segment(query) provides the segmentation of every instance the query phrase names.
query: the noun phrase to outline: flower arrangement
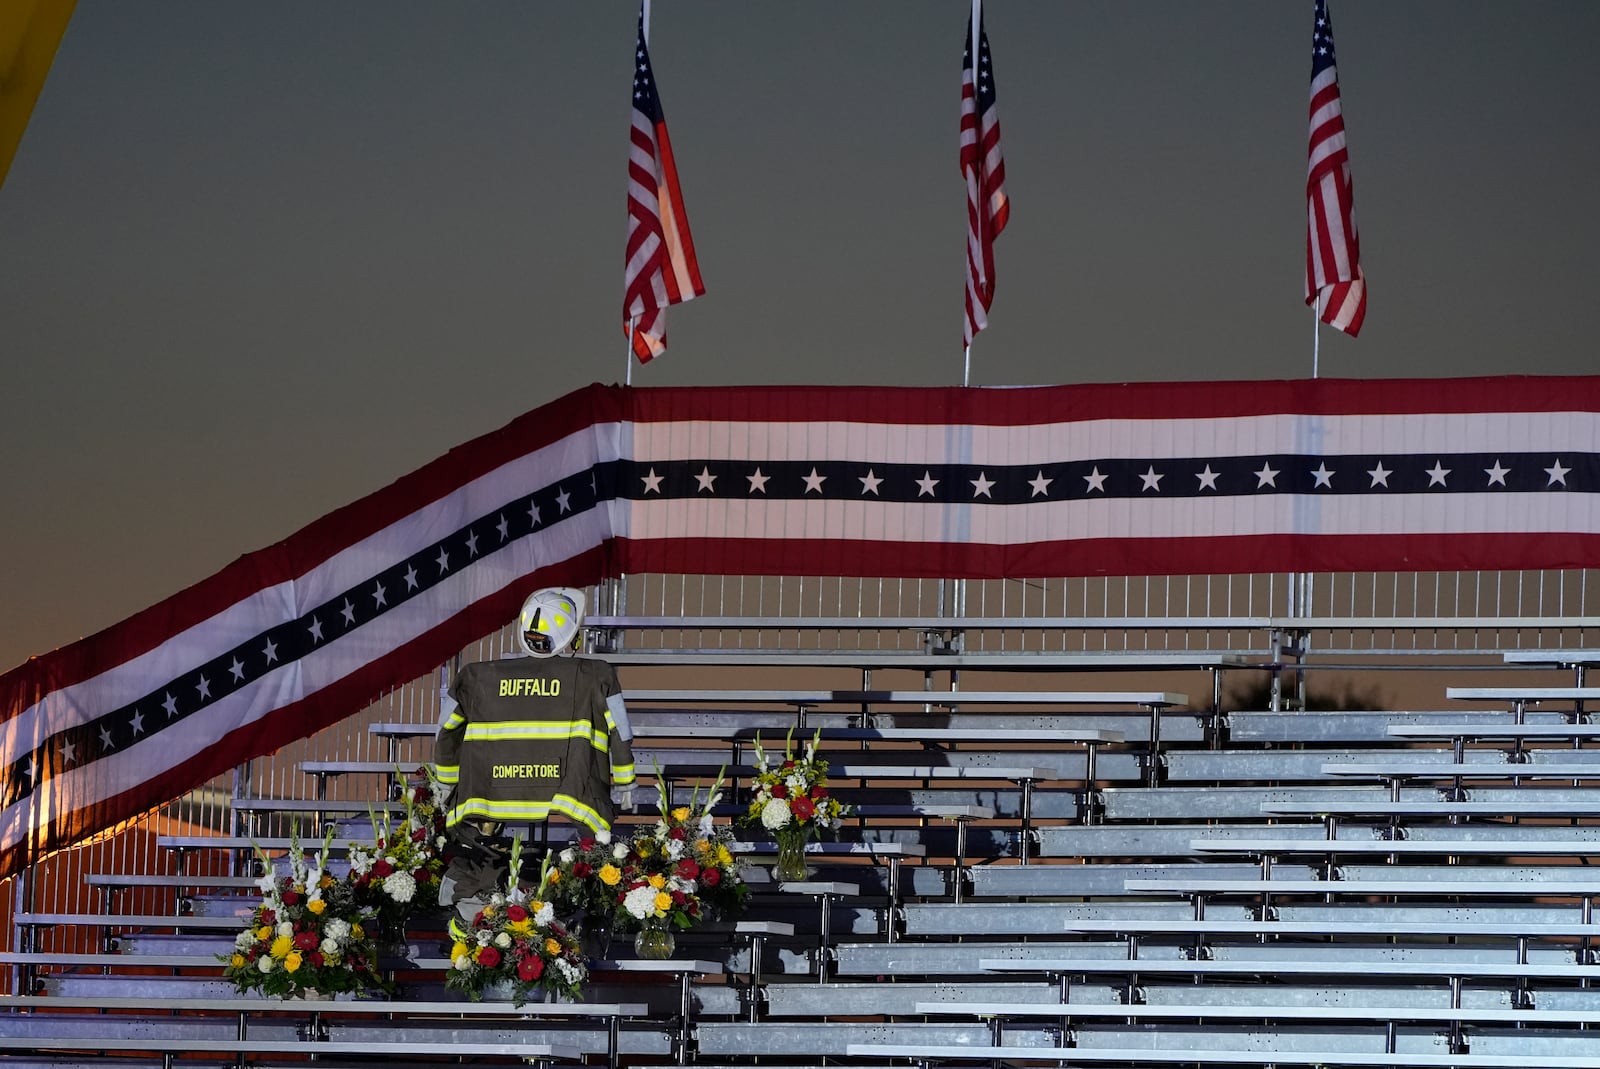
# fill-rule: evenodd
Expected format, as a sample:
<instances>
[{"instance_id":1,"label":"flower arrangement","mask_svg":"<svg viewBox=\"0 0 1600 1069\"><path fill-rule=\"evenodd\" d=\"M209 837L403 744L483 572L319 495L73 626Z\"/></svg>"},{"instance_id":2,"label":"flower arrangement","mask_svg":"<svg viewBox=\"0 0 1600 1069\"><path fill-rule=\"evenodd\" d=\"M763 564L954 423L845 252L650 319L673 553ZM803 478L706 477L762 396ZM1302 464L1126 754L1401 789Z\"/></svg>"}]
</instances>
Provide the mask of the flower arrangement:
<instances>
[{"instance_id":1,"label":"flower arrangement","mask_svg":"<svg viewBox=\"0 0 1600 1069\"><path fill-rule=\"evenodd\" d=\"M784 754L781 761L762 748L759 735L755 741L756 769L753 779L751 803L743 819L746 824L759 825L774 833L780 848L776 875L781 879L805 879L807 872L804 856L804 845L818 830L836 830L850 810L830 794L827 785L828 762L816 755L821 730L796 755L792 727L786 737Z\"/></svg>"},{"instance_id":2,"label":"flower arrangement","mask_svg":"<svg viewBox=\"0 0 1600 1069\"><path fill-rule=\"evenodd\" d=\"M258 883L264 898L250 913L246 928L237 935L232 952L218 957L225 964L224 975L242 992L255 991L282 998L328 993L374 990L388 992L392 987L378 971L376 945L369 933L373 925L372 910L358 902L350 881L337 879L328 872L327 859L332 840L331 829L313 866L308 867L300 846L297 825L291 835L290 872L276 875L271 860L258 845L257 854L267 872Z\"/></svg>"},{"instance_id":3,"label":"flower arrangement","mask_svg":"<svg viewBox=\"0 0 1600 1069\"><path fill-rule=\"evenodd\" d=\"M468 926L452 918L449 925L453 941L450 953L451 967L446 978L446 987L463 992L479 1002L490 985L503 984L509 986L514 1004L520 1007L539 991L577 1000L589 970L575 938L556 917L554 906L548 901L530 900L522 890L517 876L521 858L521 840L513 839L506 892L496 892Z\"/></svg>"},{"instance_id":4,"label":"flower arrangement","mask_svg":"<svg viewBox=\"0 0 1600 1069\"><path fill-rule=\"evenodd\" d=\"M371 815L374 845L352 844L349 851L350 875L358 899L374 908L387 936L400 933L413 910L437 905L440 884L445 867L442 851L445 845L445 817L442 803L445 792L429 767L425 766L406 782L401 794L405 814L397 824L391 824L389 811Z\"/></svg>"},{"instance_id":5,"label":"flower arrangement","mask_svg":"<svg viewBox=\"0 0 1600 1069\"><path fill-rule=\"evenodd\" d=\"M610 926L618 906L624 865L630 855L629 844L615 840L609 831L598 832L580 837L575 844L558 852L544 871L539 892L540 897L556 906L560 915L568 917L580 914L602 926Z\"/></svg>"},{"instance_id":6,"label":"flower arrangement","mask_svg":"<svg viewBox=\"0 0 1600 1069\"><path fill-rule=\"evenodd\" d=\"M710 811L721 798L722 777L720 773L701 803L698 790L688 806L672 807L664 778L657 774L660 816L654 824L638 831L630 842L627 856L622 862L618 888L616 920L619 928L690 928L713 915L730 916L742 909L748 889L731 849L732 837L728 827L715 825Z\"/></svg>"}]
</instances>

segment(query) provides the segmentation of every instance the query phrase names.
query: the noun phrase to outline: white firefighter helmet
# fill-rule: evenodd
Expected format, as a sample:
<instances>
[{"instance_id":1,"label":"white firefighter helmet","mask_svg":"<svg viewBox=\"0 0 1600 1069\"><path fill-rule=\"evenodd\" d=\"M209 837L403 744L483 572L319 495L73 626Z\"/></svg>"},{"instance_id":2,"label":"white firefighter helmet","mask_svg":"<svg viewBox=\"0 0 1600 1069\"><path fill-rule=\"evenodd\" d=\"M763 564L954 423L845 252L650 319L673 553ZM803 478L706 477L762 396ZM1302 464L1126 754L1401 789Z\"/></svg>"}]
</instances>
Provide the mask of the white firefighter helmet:
<instances>
[{"instance_id":1,"label":"white firefighter helmet","mask_svg":"<svg viewBox=\"0 0 1600 1069\"><path fill-rule=\"evenodd\" d=\"M522 607L520 615L519 638L527 653L536 657L550 657L578 649L587 596L582 591L572 588L552 587L537 590L527 598Z\"/></svg>"}]
</instances>

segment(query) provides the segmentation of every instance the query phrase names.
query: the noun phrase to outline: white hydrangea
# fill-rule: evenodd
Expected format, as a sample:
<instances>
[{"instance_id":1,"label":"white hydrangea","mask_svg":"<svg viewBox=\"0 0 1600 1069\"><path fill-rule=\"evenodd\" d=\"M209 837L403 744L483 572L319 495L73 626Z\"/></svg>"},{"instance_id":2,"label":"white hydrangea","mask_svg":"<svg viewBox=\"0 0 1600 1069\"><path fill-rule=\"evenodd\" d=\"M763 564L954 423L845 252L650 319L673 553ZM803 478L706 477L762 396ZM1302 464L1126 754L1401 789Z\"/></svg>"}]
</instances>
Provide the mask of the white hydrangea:
<instances>
[{"instance_id":1,"label":"white hydrangea","mask_svg":"<svg viewBox=\"0 0 1600 1069\"><path fill-rule=\"evenodd\" d=\"M294 932L293 925L287 921L283 921L278 923L275 929L275 935L282 937L293 936Z\"/></svg>"},{"instance_id":2,"label":"white hydrangea","mask_svg":"<svg viewBox=\"0 0 1600 1069\"><path fill-rule=\"evenodd\" d=\"M536 926L549 927L555 920L555 910L553 904L545 902L540 904L540 908L532 912L532 918Z\"/></svg>"},{"instance_id":3,"label":"white hydrangea","mask_svg":"<svg viewBox=\"0 0 1600 1069\"><path fill-rule=\"evenodd\" d=\"M340 941L348 938L351 934L351 927L348 921L339 918L334 918L327 921L323 929L329 938Z\"/></svg>"},{"instance_id":4,"label":"white hydrangea","mask_svg":"<svg viewBox=\"0 0 1600 1069\"><path fill-rule=\"evenodd\" d=\"M264 973L270 973L274 967L274 962L270 955L264 954L257 959L257 966L260 972Z\"/></svg>"},{"instance_id":5,"label":"white hydrangea","mask_svg":"<svg viewBox=\"0 0 1600 1069\"><path fill-rule=\"evenodd\" d=\"M562 956L554 961L556 968L568 983L576 982L582 978L579 968Z\"/></svg>"},{"instance_id":6,"label":"white hydrangea","mask_svg":"<svg viewBox=\"0 0 1600 1069\"><path fill-rule=\"evenodd\" d=\"M786 826L791 821L791 813L789 804L786 799L772 798L767 801L761 811L761 820L764 827L773 830Z\"/></svg>"},{"instance_id":7,"label":"white hydrangea","mask_svg":"<svg viewBox=\"0 0 1600 1069\"><path fill-rule=\"evenodd\" d=\"M512 942L511 936L506 932L500 932L495 936L494 941L495 945L502 949L506 949L510 947Z\"/></svg>"},{"instance_id":8,"label":"white hydrangea","mask_svg":"<svg viewBox=\"0 0 1600 1069\"><path fill-rule=\"evenodd\" d=\"M679 840L670 840L666 843L665 852L670 860L678 860L684 853L685 845L683 841Z\"/></svg>"},{"instance_id":9,"label":"white hydrangea","mask_svg":"<svg viewBox=\"0 0 1600 1069\"><path fill-rule=\"evenodd\" d=\"M397 871L392 873L384 879L383 886L384 892L395 901L403 903L411 901L416 891L416 882L412 874L402 871Z\"/></svg>"},{"instance_id":10,"label":"white hydrangea","mask_svg":"<svg viewBox=\"0 0 1600 1069\"><path fill-rule=\"evenodd\" d=\"M237 934L235 941L235 947L241 950L246 949L252 945L255 941L254 931L247 929Z\"/></svg>"},{"instance_id":11,"label":"white hydrangea","mask_svg":"<svg viewBox=\"0 0 1600 1069\"><path fill-rule=\"evenodd\" d=\"M654 914L654 905L656 893L655 889L646 884L628 891L625 895L623 902L624 907L630 915L637 919L643 919Z\"/></svg>"}]
</instances>

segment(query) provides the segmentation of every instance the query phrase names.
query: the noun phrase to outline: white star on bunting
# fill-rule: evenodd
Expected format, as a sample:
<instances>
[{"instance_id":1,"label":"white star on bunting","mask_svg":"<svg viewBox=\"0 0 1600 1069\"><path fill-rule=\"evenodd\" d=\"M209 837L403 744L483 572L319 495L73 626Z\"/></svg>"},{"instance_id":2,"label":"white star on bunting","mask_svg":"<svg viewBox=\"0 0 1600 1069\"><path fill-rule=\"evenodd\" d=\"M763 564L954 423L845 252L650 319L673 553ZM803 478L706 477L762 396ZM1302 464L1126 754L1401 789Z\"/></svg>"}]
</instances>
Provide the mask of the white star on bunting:
<instances>
[{"instance_id":1,"label":"white star on bunting","mask_svg":"<svg viewBox=\"0 0 1600 1069\"><path fill-rule=\"evenodd\" d=\"M1387 488L1387 477L1394 472L1387 470L1380 461L1375 469L1372 469L1367 472L1371 479L1371 487L1383 486Z\"/></svg>"},{"instance_id":2,"label":"white star on bunting","mask_svg":"<svg viewBox=\"0 0 1600 1069\"><path fill-rule=\"evenodd\" d=\"M1203 471L1196 475L1199 482L1198 490L1210 489L1214 491L1217 491L1216 479L1220 473L1213 472L1207 463Z\"/></svg>"},{"instance_id":3,"label":"white star on bunting","mask_svg":"<svg viewBox=\"0 0 1600 1069\"><path fill-rule=\"evenodd\" d=\"M714 483L717 476L709 472L709 467L705 466L700 474L695 476L698 486L696 489L714 493Z\"/></svg>"},{"instance_id":4,"label":"white star on bunting","mask_svg":"<svg viewBox=\"0 0 1600 1069\"><path fill-rule=\"evenodd\" d=\"M1446 479L1451 470L1442 468L1442 460L1436 459L1435 466L1431 469L1427 469L1426 472L1429 476L1429 487L1436 485L1443 487L1447 486Z\"/></svg>"},{"instance_id":5,"label":"white star on bunting","mask_svg":"<svg viewBox=\"0 0 1600 1069\"><path fill-rule=\"evenodd\" d=\"M663 476L657 474L652 467L642 479L644 486L643 493L661 493L660 489Z\"/></svg>"},{"instance_id":6,"label":"white star on bunting","mask_svg":"<svg viewBox=\"0 0 1600 1069\"><path fill-rule=\"evenodd\" d=\"M1031 496L1048 496L1048 488L1053 479L1045 477L1041 468L1034 479L1028 482L1032 490Z\"/></svg>"},{"instance_id":7,"label":"white star on bunting","mask_svg":"<svg viewBox=\"0 0 1600 1069\"><path fill-rule=\"evenodd\" d=\"M822 484L827 477L818 473L814 466L809 475L803 478L806 485L805 493L813 492L822 493Z\"/></svg>"},{"instance_id":8,"label":"white star on bunting","mask_svg":"<svg viewBox=\"0 0 1600 1069\"><path fill-rule=\"evenodd\" d=\"M878 487L884 481L880 478L875 476L874 470L870 468L865 476L857 477L862 484L862 495L864 496L868 493L879 495Z\"/></svg>"},{"instance_id":9,"label":"white star on bunting","mask_svg":"<svg viewBox=\"0 0 1600 1069\"><path fill-rule=\"evenodd\" d=\"M1325 461L1319 463L1319 467L1311 472L1315 480L1313 488L1321 486L1331 489L1331 478L1336 472L1333 470L1327 469Z\"/></svg>"},{"instance_id":10,"label":"white star on bunting","mask_svg":"<svg viewBox=\"0 0 1600 1069\"><path fill-rule=\"evenodd\" d=\"M985 472L980 471L979 477L975 480L970 480L971 484L974 488L974 499L980 496L984 496L992 498L991 489L995 482L987 479Z\"/></svg>"},{"instance_id":11,"label":"white star on bunting","mask_svg":"<svg viewBox=\"0 0 1600 1069\"><path fill-rule=\"evenodd\" d=\"M934 496L934 490L940 480L931 478L931 471L926 470L922 479L916 481L919 488L918 496Z\"/></svg>"},{"instance_id":12,"label":"white star on bunting","mask_svg":"<svg viewBox=\"0 0 1600 1069\"><path fill-rule=\"evenodd\" d=\"M1104 483L1107 477L1106 475L1100 473L1096 465L1092 470L1090 475L1084 477L1086 482L1086 493L1098 490L1105 493Z\"/></svg>"},{"instance_id":13,"label":"white star on bunting","mask_svg":"<svg viewBox=\"0 0 1600 1069\"><path fill-rule=\"evenodd\" d=\"M763 474L758 465L753 474L746 476L750 484L750 493L760 492L766 494L766 483L770 480L770 476Z\"/></svg>"},{"instance_id":14,"label":"white star on bunting","mask_svg":"<svg viewBox=\"0 0 1600 1069\"><path fill-rule=\"evenodd\" d=\"M1492 486L1497 484L1503 487L1507 486L1505 477L1511 469L1501 466L1500 461L1496 458L1493 468L1483 469L1488 478L1487 485Z\"/></svg>"}]
</instances>

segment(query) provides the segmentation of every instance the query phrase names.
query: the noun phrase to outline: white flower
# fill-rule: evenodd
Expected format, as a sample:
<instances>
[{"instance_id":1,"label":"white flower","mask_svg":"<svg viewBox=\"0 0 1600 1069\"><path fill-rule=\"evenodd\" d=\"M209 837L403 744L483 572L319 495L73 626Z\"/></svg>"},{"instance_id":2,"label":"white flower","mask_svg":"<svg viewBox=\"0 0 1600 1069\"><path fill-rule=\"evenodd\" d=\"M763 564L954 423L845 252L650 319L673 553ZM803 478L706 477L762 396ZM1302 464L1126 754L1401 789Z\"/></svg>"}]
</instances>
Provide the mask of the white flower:
<instances>
[{"instance_id":1,"label":"white flower","mask_svg":"<svg viewBox=\"0 0 1600 1069\"><path fill-rule=\"evenodd\" d=\"M612 836L609 830L601 829L595 833L596 842L602 845L606 845L610 844L612 840Z\"/></svg>"},{"instance_id":2,"label":"white flower","mask_svg":"<svg viewBox=\"0 0 1600 1069\"><path fill-rule=\"evenodd\" d=\"M332 939L342 941L351 935L350 923L340 918L332 918L325 923L324 928L326 935Z\"/></svg>"},{"instance_id":3,"label":"white flower","mask_svg":"<svg viewBox=\"0 0 1600 1069\"><path fill-rule=\"evenodd\" d=\"M647 885L643 885L627 892L623 901L623 906L631 916L637 919L643 919L654 914L654 905L656 893L655 889Z\"/></svg>"},{"instance_id":4,"label":"white flower","mask_svg":"<svg viewBox=\"0 0 1600 1069\"><path fill-rule=\"evenodd\" d=\"M487 946L490 942L492 938L492 933L487 930L479 930L476 934L476 941L479 946Z\"/></svg>"},{"instance_id":5,"label":"white flower","mask_svg":"<svg viewBox=\"0 0 1600 1069\"><path fill-rule=\"evenodd\" d=\"M785 783L791 792L796 793L805 793L809 786L806 779L805 775L800 773L795 773L786 778Z\"/></svg>"},{"instance_id":6,"label":"white flower","mask_svg":"<svg viewBox=\"0 0 1600 1069\"><path fill-rule=\"evenodd\" d=\"M252 945L255 941L254 931L247 929L237 934L235 941L235 947L241 950L246 949Z\"/></svg>"},{"instance_id":7,"label":"white flower","mask_svg":"<svg viewBox=\"0 0 1600 1069\"><path fill-rule=\"evenodd\" d=\"M773 798L768 800L761 810L761 820L763 825L772 831L790 824L791 814L789 803L784 799Z\"/></svg>"},{"instance_id":8,"label":"white flower","mask_svg":"<svg viewBox=\"0 0 1600 1069\"><path fill-rule=\"evenodd\" d=\"M512 942L510 934L502 931L495 936L494 942L496 946L502 949L509 948Z\"/></svg>"},{"instance_id":9,"label":"white flower","mask_svg":"<svg viewBox=\"0 0 1600 1069\"><path fill-rule=\"evenodd\" d=\"M466 971L472 967L473 962L470 954L463 954L455 960L453 967L459 971Z\"/></svg>"},{"instance_id":10,"label":"white flower","mask_svg":"<svg viewBox=\"0 0 1600 1069\"><path fill-rule=\"evenodd\" d=\"M628 855L629 849L626 844L618 843L612 847L612 857L617 860L625 859Z\"/></svg>"},{"instance_id":11,"label":"white flower","mask_svg":"<svg viewBox=\"0 0 1600 1069\"><path fill-rule=\"evenodd\" d=\"M337 941L330 937L323 939L319 948L325 957L332 957L338 954L339 950L339 945Z\"/></svg>"},{"instance_id":12,"label":"white flower","mask_svg":"<svg viewBox=\"0 0 1600 1069\"><path fill-rule=\"evenodd\" d=\"M294 933L293 925L287 921L283 921L278 923L275 929L276 936L292 936Z\"/></svg>"},{"instance_id":13,"label":"white flower","mask_svg":"<svg viewBox=\"0 0 1600 1069\"><path fill-rule=\"evenodd\" d=\"M489 904L495 907L501 907L505 905L506 899L503 893L496 891L491 894L489 900Z\"/></svg>"},{"instance_id":14,"label":"white flower","mask_svg":"<svg viewBox=\"0 0 1600 1069\"><path fill-rule=\"evenodd\" d=\"M568 983L575 982L583 978L578 968L564 957L555 958L554 965Z\"/></svg>"},{"instance_id":15,"label":"white flower","mask_svg":"<svg viewBox=\"0 0 1600 1069\"><path fill-rule=\"evenodd\" d=\"M559 859L562 864L571 864L575 859L576 854L573 849L569 848L560 852Z\"/></svg>"},{"instance_id":16,"label":"white flower","mask_svg":"<svg viewBox=\"0 0 1600 1069\"><path fill-rule=\"evenodd\" d=\"M446 844L446 837L443 835L438 835L435 840L435 847L442 850Z\"/></svg>"},{"instance_id":17,"label":"white flower","mask_svg":"<svg viewBox=\"0 0 1600 1069\"><path fill-rule=\"evenodd\" d=\"M260 972L264 973L270 973L274 967L274 960L268 955L264 954L257 959L257 966Z\"/></svg>"},{"instance_id":18,"label":"white flower","mask_svg":"<svg viewBox=\"0 0 1600 1069\"><path fill-rule=\"evenodd\" d=\"M276 877L273 873L269 873L260 878L255 884L263 894L270 894L274 892L276 888Z\"/></svg>"},{"instance_id":19,"label":"white flower","mask_svg":"<svg viewBox=\"0 0 1600 1069\"><path fill-rule=\"evenodd\" d=\"M712 839L714 834L714 825L712 816L707 812L700 817L698 828L698 834L700 838L708 840Z\"/></svg>"},{"instance_id":20,"label":"white flower","mask_svg":"<svg viewBox=\"0 0 1600 1069\"><path fill-rule=\"evenodd\" d=\"M666 845L665 850L668 857L672 860L678 860L682 855L684 851L684 842L680 840L669 840Z\"/></svg>"},{"instance_id":21,"label":"white flower","mask_svg":"<svg viewBox=\"0 0 1600 1069\"><path fill-rule=\"evenodd\" d=\"M413 897L416 891L416 882L412 874L402 871L397 871L392 873L384 879L383 886L384 892L397 902L409 902Z\"/></svg>"},{"instance_id":22,"label":"white flower","mask_svg":"<svg viewBox=\"0 0 1600 1069\"><path fill-rule=\"evenodd\" d=\"M540 908L532 913L532 918L535 925L541 927L547 927L555 921L555 912L553 904L546 902L540 904Z\"/></svg>"},{"instance_id":23,"label":"white flower","mask_svg":"<svg viewBox=\"0 0 1600 1069\"><path fill-rule=\"evenodd\" d=\"M414 802L417 796L416 788L408 787L403 792L404 800L408 802Z\"/></svg>"}]
</instances>

